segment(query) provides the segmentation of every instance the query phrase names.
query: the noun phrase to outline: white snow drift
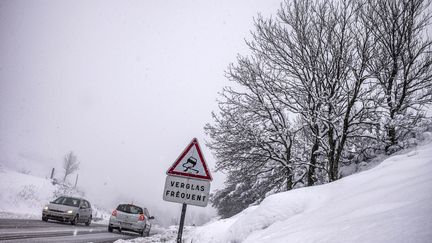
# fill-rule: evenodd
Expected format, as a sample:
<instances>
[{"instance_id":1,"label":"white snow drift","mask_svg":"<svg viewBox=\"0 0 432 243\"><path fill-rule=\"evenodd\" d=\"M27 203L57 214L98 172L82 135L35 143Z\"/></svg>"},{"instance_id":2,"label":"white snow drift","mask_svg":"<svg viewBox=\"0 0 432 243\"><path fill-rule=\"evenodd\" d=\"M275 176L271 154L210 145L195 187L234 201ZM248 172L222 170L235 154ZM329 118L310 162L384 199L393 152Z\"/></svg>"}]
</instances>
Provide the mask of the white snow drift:
<instances>
[{"instance_id":1,"label":"white snow drift","mask_svg":"<svg viewBox=\"0 0 432 243\"><path fill-rule=\"evenodd\" d=\"M67 193L65 193L65 188L58 184L54 185L50 179L43 178L6 169L0 166L0 217L5 218L26 218L41 219L42 209L47 203L55 199L57 195L74 195L74 191L69 189ZM99 220L98 223L106 223L110 214L106 210L100 209L93 202L93 218Z\"/></svg>"},{"instance_id":2,"label":"white snow drift","mask_svg":"<svg viewBox=\"0 0 432 243\"><path fill-rule=\"evenodd\" d=\"M390 157L374 168L325 185L298 189L287 192L275 194L267 198L258 206L250 207L232 218L216 221L195 229L190 232L185 242L232 242L256 243L269 242L273 243L298 242L398 242L432 242L432 144L420 146L408 153Z\"/></svg>"},{"instance_id":3,"label":"white snow drift","mask_svg":"<svg viewBox=\"0 0 432 243\"><path fill-rule=\"evenodd\" d=\"M52 200L56 187L49 180L5 169L0 169L0 216L4 217L7 216L36 218L40 218L43 206L47 203Z\"/></svg>"}]
</instances>

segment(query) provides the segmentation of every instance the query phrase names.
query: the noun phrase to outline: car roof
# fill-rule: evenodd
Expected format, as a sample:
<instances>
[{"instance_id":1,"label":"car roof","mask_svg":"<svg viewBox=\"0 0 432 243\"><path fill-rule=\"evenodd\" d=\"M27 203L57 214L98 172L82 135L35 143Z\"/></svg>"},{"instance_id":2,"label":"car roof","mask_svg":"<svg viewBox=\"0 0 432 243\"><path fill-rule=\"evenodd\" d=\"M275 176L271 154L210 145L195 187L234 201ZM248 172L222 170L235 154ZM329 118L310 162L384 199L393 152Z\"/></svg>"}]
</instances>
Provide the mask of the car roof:
<instances>
[{"instance_id":1,"label":"car roof","mask_svg":"<svg viewBox=\"0 0 432 243\"><path fill-rule=\"evenodd\" d=\"M145 207L129 203L121 203L116 207L119 207L121 205L125 205L137 207L142 209L143 211L144 209L149 210Z\"/></svg>"},{"instance_id":2,"label":"car roof","mask_svg":"<svg viewBox=\"0 0 432 243\"><path fill-rule=\"evenodd\" d=\"M137 205L129 203L122 203L118 204L118 206L123 205L136 206L137 207L144 208L144 207Z\"/></svg>"},{"instance_id":3,"label":"car roof","mask_svg":"<svg viewBox=\"0 0 432 243\"><path fill-rule=\"evenodd\" d=\"M76 197L72 196L63 195L56 198L58 198L63 197L75 199L81 200L85 200L88 201L85 199L80 197Z\"/></svg>"}]
</instances>

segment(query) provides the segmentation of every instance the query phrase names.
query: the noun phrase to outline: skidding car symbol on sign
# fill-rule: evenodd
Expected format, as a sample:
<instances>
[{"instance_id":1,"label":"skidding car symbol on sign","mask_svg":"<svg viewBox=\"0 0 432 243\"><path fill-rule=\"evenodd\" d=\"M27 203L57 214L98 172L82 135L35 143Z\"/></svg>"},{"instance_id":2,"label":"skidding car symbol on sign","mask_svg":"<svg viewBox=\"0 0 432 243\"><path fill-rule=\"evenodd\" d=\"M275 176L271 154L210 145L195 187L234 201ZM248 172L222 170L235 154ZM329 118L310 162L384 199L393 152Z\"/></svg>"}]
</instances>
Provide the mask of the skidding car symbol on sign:
<instances>
[{"instance_id":1,"label":"skidding car symbol on sign","mask_svg":"<svg viewBox=\"0 0 432 243\"><path fill-rule=\"evenodd\" d=\"M193 157L189 157L187 161L182 165L185 169L184 168L184 172L188 172L190 169L190 171L194 171L196 174L200 172L192 167L195 167L197 163L197 159Z\"/></svg>"}]
</instances>

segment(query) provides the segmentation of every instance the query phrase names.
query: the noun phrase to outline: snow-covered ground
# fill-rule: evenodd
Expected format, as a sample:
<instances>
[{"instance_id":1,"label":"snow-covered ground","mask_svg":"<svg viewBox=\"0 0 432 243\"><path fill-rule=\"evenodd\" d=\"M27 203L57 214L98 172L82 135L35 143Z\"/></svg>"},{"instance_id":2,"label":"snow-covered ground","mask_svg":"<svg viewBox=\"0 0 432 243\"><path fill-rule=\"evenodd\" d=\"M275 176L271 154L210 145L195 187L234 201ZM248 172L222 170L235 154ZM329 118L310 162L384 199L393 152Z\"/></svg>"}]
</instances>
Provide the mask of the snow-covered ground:
<instances>
[{"instance_id":1,"label":"snow-covered ground","mask_svg":"<svg viewBox=\"0 0 432 243\"><path fill-rule=\"evenodd\" d=\"M390 157L374 168L342 179L335 182L324 185L298 189L287 192L275 194L265 199L260 205L251 207L231 218L215 221L189 231L184 242L230 243L295 242L399 242L432 242L432 142L402 154Z\"/></svg>"},{"instance_id":2,"label":"snow-covered ground","mask_svg":"<svg viewBox=\"0 0 432 243\"><path fill-rule=\"evenodd\" d=\"M43 178L23 173L18 172L0 167L0 218L24 218L41 219L42 208L48 203L60 195L73 195L78 196L80 192L68 189L58 184L54 185L50 179ZM109 218L110 213L107 211L97 206L97 204L93 203L93 219L102 219L97 222L100 223L106 223Z\"/></svg>"},{"instance_id":3,"label":"snow-covered ground","mask_svg":"<svg viewBox=\"0 0 432 243\"><path fill-rule=\"evenodd\" d=\"M0 216L3 217L30 218L40 218L41 212L43 207L47 202L51 201L54 194L55 188L50 181L42 178L38 178L33 176L1 168L0 169Z\"/></svg>"},{"instance_id":4,"label":"snow-covered ground","mask_svg":"<svg viewBox=\"0 0 432 243\"><path fill-rule=\"evenodd\" d=\"M176 226L171 226L167 228L160 228L157 226L152 226L151 235L148 237L139 237L134 239L128 240L118 240L114 242L117 243L154 243L158 242L158 243L162 242L167 243L175 243L176 241L177 236L178 232L178 227ZM189 226L185 226L184 229L183 233L186 234L194 227Z\"/></svg>"},{"instance_id":5,"label":"snow-covered ground","mask_svg":"<svg viewBox=\"0 0 432 243\"><path fill-rule=\"evenodd\" d=\"M217 243L294 242L427 242L432 242L432 142L401 154L390 157L374 168L342 179L338 181L324 185L298 189L269 196L259 205L250 207L231 218L215 220L200 227L186 227L184 233L184 243L200 242ZM0 167L0 217L19 217L40 218L41 210L44 204L52 199L59 189L58 185L53 185L50 180L12 171ZM137 243L160 242L176 242L177 228L173 226L166 229L153 225L151 237L141 237L128 241L120 240L116 243L132 242Z\"/></svg>"}]
</instances>

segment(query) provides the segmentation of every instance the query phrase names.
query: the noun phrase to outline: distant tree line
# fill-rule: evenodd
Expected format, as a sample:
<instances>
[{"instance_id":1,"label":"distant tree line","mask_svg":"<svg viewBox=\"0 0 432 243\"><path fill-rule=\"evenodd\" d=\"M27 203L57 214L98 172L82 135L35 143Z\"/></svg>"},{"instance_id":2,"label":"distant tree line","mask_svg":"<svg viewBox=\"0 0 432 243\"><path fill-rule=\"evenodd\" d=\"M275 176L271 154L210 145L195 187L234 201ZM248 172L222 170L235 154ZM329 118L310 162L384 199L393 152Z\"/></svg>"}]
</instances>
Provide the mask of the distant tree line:
<instances>
[{"instance_id":1,"label":"distant tree line","mask_svg":"<svg viewBox=\"0 0 432 243\"><path fill-rule=\"evenodd\" d=\"M431 41L425 34L431 15L427 10L431 2L424 0L345 0L341 1L319 0L285 1L275 17L269 18L257 17L251 41L246 42L252 54L238 57L235 63L230 65L226 74L229 80L235 83L234 87L226 87L221 93L218 112L213 114L214 121L204 127L211 140L207 143L217 158L217 170L227 173L226 187L213 194L213 203L222 217L228 217L239 212L251 204L263 200L267 194L335 181L341 177L341 168L369 160L380 153L390 154L414 144L418 135L428 127L431 121L425 114L425 108L432 103L432 74Z\"/></svg>"}]
</instances>

